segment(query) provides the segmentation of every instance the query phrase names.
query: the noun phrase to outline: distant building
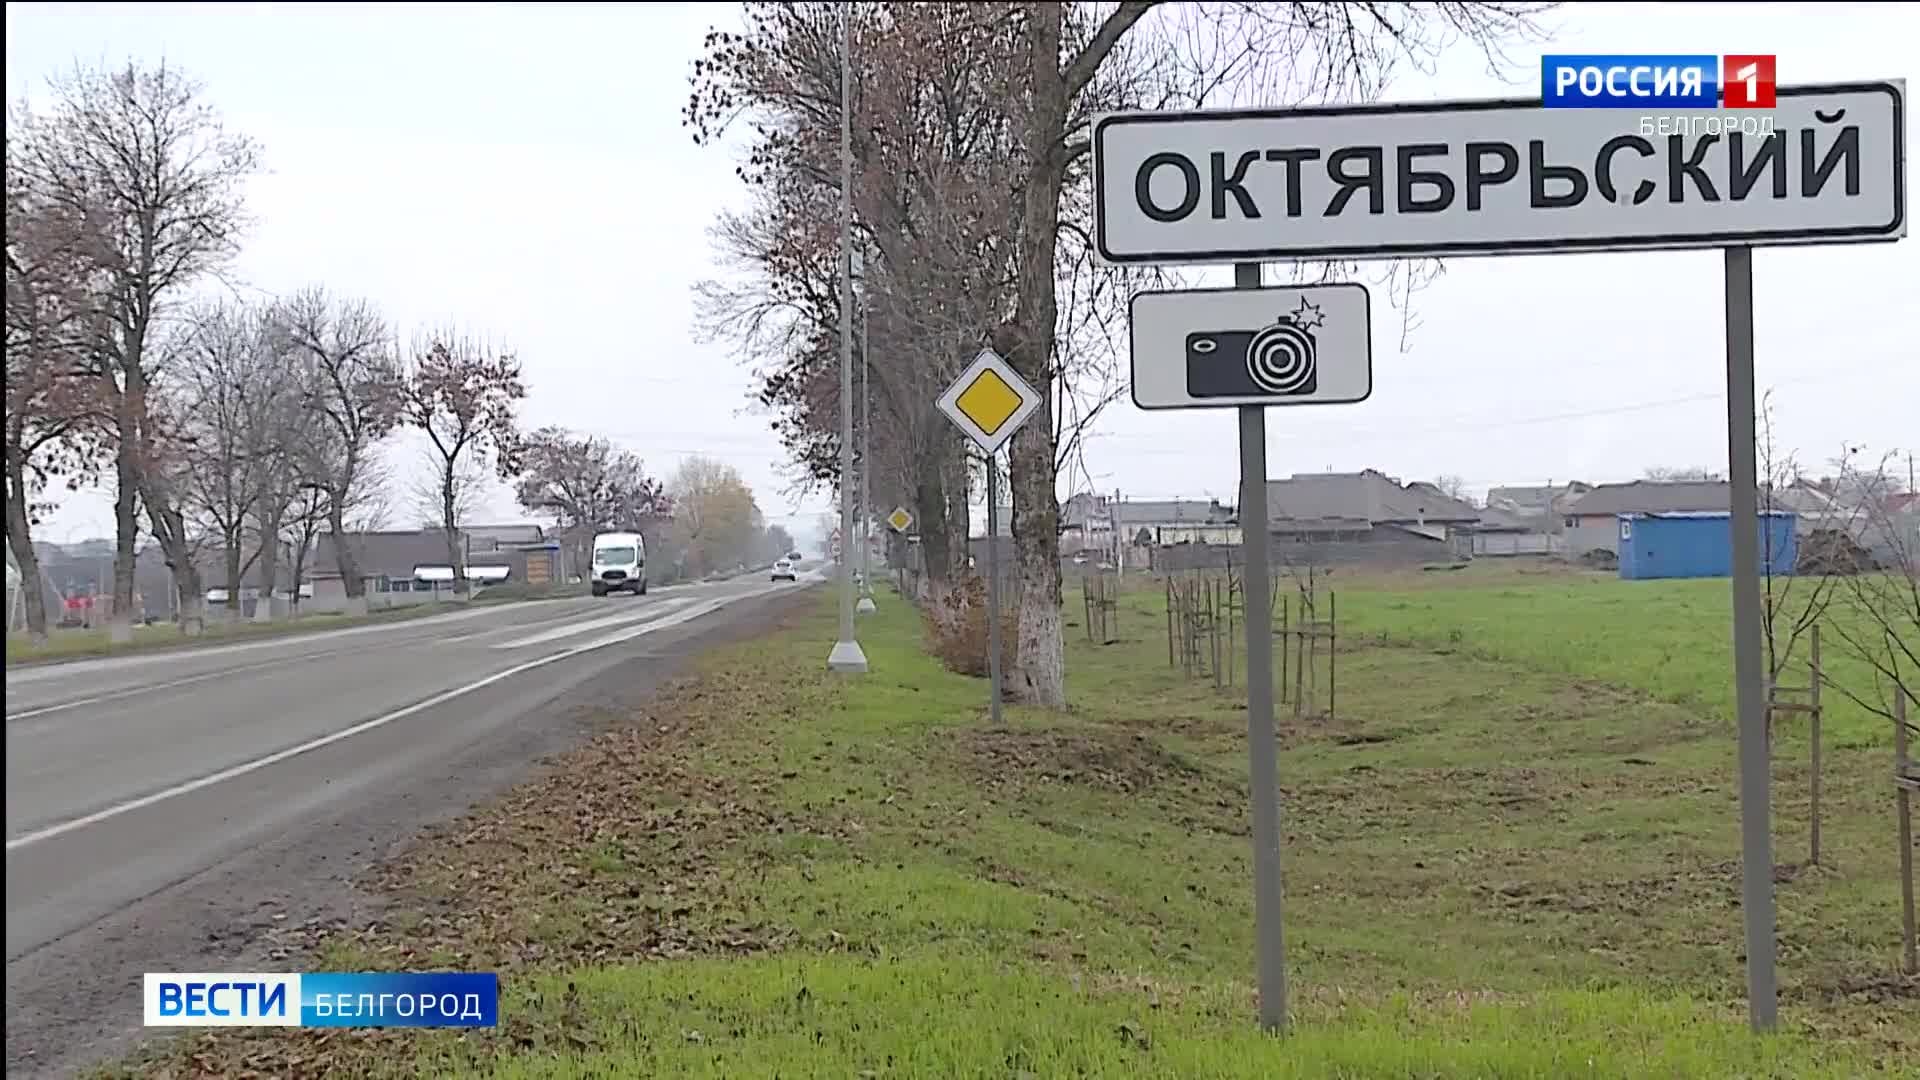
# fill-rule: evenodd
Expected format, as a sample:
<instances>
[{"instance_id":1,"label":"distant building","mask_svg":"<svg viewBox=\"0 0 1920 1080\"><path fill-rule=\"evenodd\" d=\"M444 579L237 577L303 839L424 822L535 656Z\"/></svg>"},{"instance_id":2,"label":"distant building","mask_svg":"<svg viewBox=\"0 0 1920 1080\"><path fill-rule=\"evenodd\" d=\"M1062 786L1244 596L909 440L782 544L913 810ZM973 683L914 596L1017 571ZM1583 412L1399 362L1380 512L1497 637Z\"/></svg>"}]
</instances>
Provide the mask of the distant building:
<instances>
[{"instance_id":1,"label":"distant building","mask_svg":"<svg viewBox=\"0 0 1920 1080\"><path fill-rule=\"evenodd\" d=\"M350 533L347 537L371 608L408 606L445 596L454 578L445 535L437 528L415 530ZM481 583L519 581L537 585L559 578L561 544L547 539L539 526L496 526L457 533L468 580ZM302 601L302 609L320 611L342 610L348 597L339 570L333 535L321 536L309 573L312 598ZM480 532L488 538L475 539Z\"/></svg>"},{"instance_id":2,"label":"distant building","mask_svg":"<svg viewBox=\"0 0 1920 1080\"><path fill-rule=\"evenodd\" d=\"M1726 512L1680 512L1664 513L1622 513L1616 520L1620 578L1627 580L1721 577L1732 575L1731 515ZM1761 573L1779 576L1793 573L1797 558L1796 516L1788 511L1761 514L1758 539Z\"/></svg>"},{"instance_id":3,"label":"distant building","mask_svg":"<svg viewBox=\"0 0 1920 1080\"><path fill-rule=\"evenodd\" d=\"M1142 567L1149 565L1151 549L1181 544L1239 545L1240 529L1235 509L1216 500L1136 500L1085 493L1071 497L1062 508L1062 553L1069 556L1082 551L1093 551L1106 561Z\"/></svg>"},{"instance_id":4,"label":"distant building","mask_svg":"<svg viewBox=\"0 0 1920 1080\"><path fill-rule=\"evenodd\" d=\"M1730 509L1730 485L1724 481L1666 481L1640 480L1631 482L1599 485L1570 503L1563 523L1567 554L1575 559L1596 551L1620 555L1619 514L1729 513Z\"/></svg>"},{"instance_id":5,"label":"distant building","mask_svg":"<svg viewBox=\"0 0 1920 1080\"><path fill-rule=\"evenodd\" d=\"M1298 474L1268 483L1268 522L1277 558L1321 563L1414 564L1451 560L1479 524L1480 511L1464 501L1450 497L1428 482L1403 483L1375 469L1352 473Z\"/></svg>"}]
</instances>

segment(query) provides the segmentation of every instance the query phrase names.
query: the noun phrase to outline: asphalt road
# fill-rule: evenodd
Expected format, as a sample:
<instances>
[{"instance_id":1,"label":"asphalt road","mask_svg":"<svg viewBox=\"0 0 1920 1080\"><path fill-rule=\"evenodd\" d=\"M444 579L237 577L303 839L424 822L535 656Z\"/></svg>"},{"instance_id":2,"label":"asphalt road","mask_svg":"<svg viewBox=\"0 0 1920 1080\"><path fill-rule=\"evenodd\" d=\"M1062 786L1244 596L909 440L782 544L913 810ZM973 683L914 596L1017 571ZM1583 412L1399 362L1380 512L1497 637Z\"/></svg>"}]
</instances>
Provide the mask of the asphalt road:
<instances>
[{"instance_id":1,"label":"asphalt road","mask_svg":"<svg viewBox=\"0 0 1920 1080\"><path fill-rule=\"evenodd\" d=\"M564 748L592 727L568 708L629 709L708 637L752 635L793 587L756 577L654 590L648 597L584 598L483 607L396 623L196 649L7 670L5 680L8 1073L63 1074L138 1033L140 973L165 970L273 970L235 966L275 920L342 915L361 903L345 886L355 869L397 845L420 824L455 814L523 776L537 755Z\"/></svg>"}]
</instances>

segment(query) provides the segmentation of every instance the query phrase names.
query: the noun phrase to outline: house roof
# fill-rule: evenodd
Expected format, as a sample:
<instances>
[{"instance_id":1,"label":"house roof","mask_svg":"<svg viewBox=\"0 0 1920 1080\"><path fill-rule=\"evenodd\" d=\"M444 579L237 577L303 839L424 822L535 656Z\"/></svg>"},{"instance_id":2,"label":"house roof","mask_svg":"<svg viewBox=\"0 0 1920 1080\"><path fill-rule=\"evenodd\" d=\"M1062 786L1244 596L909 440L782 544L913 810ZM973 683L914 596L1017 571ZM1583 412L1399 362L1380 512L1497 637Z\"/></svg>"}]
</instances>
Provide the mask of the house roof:
<instances>
[{"instance_id":1,"label":"house roof","mask_svg":"<svg viewBox=\"0 0 1920 1080\"><path fill-rule=\"evenodd\" d=\"M422 530L369 532L348 534L347 541L354 554L361 575L411 579L418 565L446 565L448 556L446 541L442 532L436 529ZM333 536L322 535L313 565L315 577L338 577Z\"/></svg>"},{"instance_id":2,"label":"house roof","mask_svg":"<svg viewBox=\"0 0 1920 1080\"><path fill-rule=\"evenodd\" d=\"M1592 490L1592 485L1577 480L1563 485L1543 486L1497 486L1489 489L1487 495L1488 505L1503 504L1525 511L1546 512L1557 504Z\"/></svg>"},{"instance_id":3,"label":"house roof","mask_svg":"<svg viewBox=\"0 0 1920 1080\"><path fill-rule=\"evenodd\" d=\"M1068 499L1062 508L1062 523L1069 527L1085 525L1089 520L1102 521L1111 520L1120 525L1130 526L1210 524L1225 524L1234 520L1233 508L1220 504L1217 500L1115 500L1109 496L1080 493Z\"/></svg>"},{"instance_id":4,"label":"house roof","mask_svg":"<svg viewBox=\"0 0 1920 1080\"><path fill-rule=\"evenodd\" d=\"M522 523L501 525L471 526L462 530L475 550L506 546L537 544L545 540L543 527L535 523Z\"/></svg>"},{"instance_id":5,"label":"house roof","mask_svg":"<svg viewBox=\"0 0 1920 1080\"><path fill-rule=\"evenodd\" d=\"M1723 519L1731 517L1730 511L1671 511L1667 512L1623 512L1617 517L1642 520L1652 519L1669 520ZM1797 517L1792 511L1787 510L1761 511L1758 516L1789 519Z\"/></svg>"},{"instance_id":6,"label":"house roof","mask_svg":"<svg viewBox=\"0 0 1920 1080\"><path fill-rule=\"evenodd\" d=\"M1415 523L1475 522L1480 512L1464 502L1448 497L1428 483L1403 484L1371 468L1358 473L1295 474L1287 479L1268 481L1268 517L1270 523L1296 522Z\"/></svg>"},{"instance_id":7,"label":"house roof","mask_svg":"<svg viewBox=\"0 0 1920 1080\"><path fill-rule=\"evenodd\" d=\"M1624 483L1600 485L1581 497L1570 506L1569 513L1580 516L1611 516L1622 513L1666 513L1688 511L1708 511L1727 512L1730 508L1730 485L1724 481L1662 481L1641 480Z\"/></svg>"},{"instance_id":8,"label":"house roof","mask_svg":"<svg viewBox=\"0 0 1920 1080\"><path fill-rule=\"evenodd\" d=\"M1490 532L1523 532L1542 531L1552 520L1544 508L1532 513L1518 511L1499 506L1490 506L1480 512L1477 525L1480 530Z\"/></svg>"},{"instance_id":9,"label":"house roof","mask_svg":"<svg viewBox=\"0 0 1920 1080\"><path fill-rule=\"evenodd\" d=\"M1127 525L1215 524L1228 522L1233 512L1216 501L1203 502L1198 500L1154 500L1138 501L1122 500L1118 504L1118 522Z\"/></svg>"}]
</instances>

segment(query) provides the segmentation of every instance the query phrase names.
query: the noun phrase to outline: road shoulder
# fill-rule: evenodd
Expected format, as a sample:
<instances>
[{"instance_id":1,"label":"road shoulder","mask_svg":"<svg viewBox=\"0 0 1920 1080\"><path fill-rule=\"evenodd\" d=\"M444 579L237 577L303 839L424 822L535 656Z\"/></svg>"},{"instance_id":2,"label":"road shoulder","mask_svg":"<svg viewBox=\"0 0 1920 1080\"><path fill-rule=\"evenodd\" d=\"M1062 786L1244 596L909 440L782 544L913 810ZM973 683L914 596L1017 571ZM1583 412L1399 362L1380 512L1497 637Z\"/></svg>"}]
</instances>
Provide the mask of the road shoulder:
<instances>
[{"instance_id":1,"label":"road shoulder","mask_svg":"<svg viewBox=\"0 0 1920 1080\"><path fill-rule=\"evenodd\" d=\"M392 898L369 890L365 870L406 848L417 833L496 798L611 726L624 722L689 673L712 648L760 636L772 621L814 602L802 591L783 591L734 602L714 617L624 646L623 660L439 763L403 790L389 790L322 825L271 836L239 856L168 886L94 925L8 962L8 1076L69 1075L86 1063L120 1057L139 1043L137 973L156 970L312 970L306 943L325 932L346 932L379 920Z\"/></svg>"}]
</instances>

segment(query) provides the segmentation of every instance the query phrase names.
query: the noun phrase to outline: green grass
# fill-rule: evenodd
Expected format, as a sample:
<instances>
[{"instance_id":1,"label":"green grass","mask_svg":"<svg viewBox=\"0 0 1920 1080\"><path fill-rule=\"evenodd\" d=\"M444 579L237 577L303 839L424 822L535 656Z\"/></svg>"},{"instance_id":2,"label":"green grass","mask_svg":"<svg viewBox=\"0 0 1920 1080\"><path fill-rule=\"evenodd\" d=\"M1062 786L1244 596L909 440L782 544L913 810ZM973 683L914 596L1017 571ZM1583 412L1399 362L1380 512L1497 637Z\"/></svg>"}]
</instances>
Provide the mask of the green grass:
<instances>
[{"instance_id":1,"label":"green grass","mask_svg":"<svg viewBox=\"0 0 1920 1080\"><path fill-rule=\"evenodd\" d=\"M1247 1021L1245 994L1215 987L1080 983L1031 963L1008 964L976 952L889 958L804 955L588 970L538 980L516 1004L589 1035L581 1045L556 1045L518 1057L493 1073L502 1078L601 1076L745 1077L800 1076L985 1078L1082 1076L1211 1078L1472 1077L1553 1080L1574 1077L1844 1077L1845 1067L1825 1064L1805 1044L1751 1040L1698 1006L1618 992L1554 993L1526 1003L1474 1001L1421 1002L1402 994L1373 1005L1310 1004L1292 1037L1268 1039Z\"/></svg>"},{"instance_id":2,"label":"green grass","mask_svg":"<svg viewBox=\"0 0 1920 1080\"><path fill-rule=\"evenodd\" d=\"M1278 1041L1255 1029L1244 711L1238 697L1168 669L1161 617L1130 599L1117 646L1095 647L1070 626L1070 713L1009 708L1004 728L987 724L984 682L947 673L925 655L912 609L883 593L880 613L859 623L871 673L851 680L821 670L834 625L829 597L801 624L708 659L703 680L502 803L433 835L394 871L400 906L432 917L370 930L326 955L349 968L445 966L504 971L503 1028L487 1034L356 1032L323 1047L337 1072L506 1076L1837 1077L1920 1074L1919 980L1894 973L1900 923L1885 751L1847 746L1829 754L1822 866L1803 868L1806 765L1783 748L1774 770L1783 1032L1761 1040L1745 1032L1733 743L1722 719L1652 693L1659 676L1629 671L1617 685L1517 657L1367 640L1342 655L1336 717L1280 717L1286 909L1294 1032ZM322 1049L310 1033L270 1033L230 1044L209 1036L192 1050L294 1075ZM1342 606L1390 613L1440 591L1354 587ZM1598 608L1599 641L1624 640L1620 612Z\"/></svg>"},{"instance_id":3,"label":"green grass","mask_svg":"<svg viewBox=\"0 0 1920 1080\"><path fill-rule=\"evenodd\" d=\"M1337 574L1327 582L1336 591L1341 634L1454 653L1632 689L1731 725L1734 713L1730 585L1726 579L1622 581L1607 573L1527 572L1477 563L1462 572L1364 576ZM1833 626L1843 623L1857 633L1871 626L1843 596L1838 594L1824 614L1823 661L1829 680L1862 700L1880 700L1872 668L1850 654ZM1823 725L1830 743L1846 746L1888 745L1891 739L1890 721L1865 709L1835 688L1825 692ZM1780 653L1787 658L1784 684L1808 686L1809 636L1802 634L1789 650L1786 629L1805 607L1809 583L1777 581ZM1164 603L1159 593L1137 589L1129 599L1129 612L1149 619L1162 617Z\"/></svg>"},{"instance_id":4,"label":"green grass","mask_svg":"<svg viewBox=\"0 0 1920 1080\"><path fill-rule=\"evenodd\" d=\"M793 963L860 1003L892 993L889 1005L848 1004L837 1035L802 1054L784 1028L720 1039L714 1018L762 1013L757 980L727 959L569 975L589 997L688 993L705 1006L618 1036L588 1017L605 1050L554 1064L517 1058L500 1075L549 1075L601 1065L727 1074L841 1075L894 1057L899 1075L1003 1075L1015 1047L1030 1047L1034 1074L1472 1076L1843 1075L1883 1053L1901 1003L1847 1000L1891 965L1898 929L1887 793L1878 756L1840 750L1829 760L1825 862L1780 889L1789 1039L1756 1045L1741 1027L1737 853L1730 745L1713 719L1647 697L1492 661L1391 647L1358 650L1343 663L1340 718L1283 724L1290 960L1307 1037L1283 1050L1250 1036L1252 930L1245 817L1244 710L1166 668L1163 644L1136 622L1131 642L1099 650L1076 640L1069 668L1075 711L1066 718L1013 708L1007 732L986 728L982 683L943 672L923 655L911 612L897 599L860 624L872 674L844 686L812 675L763 712L790 719L712 735L702 759L765 780L777 803L822 824L818 834L745 844L733 858L754 870L731 918L791 928L804 947L832 951ZM1068 994L1073 981L1191 987L1210 1005L1171 1011L1155 1029L1163 1057L1123 1053L1110 1028L1128 1008L1112 998ZM1802 845L1800 767L1782 760L1779 839L1783 863ZM812 634L759 646L750 669L813 668L824 623ZM678 1026L709 1033L693 1048L671 1038ZM1446 1004L1461 994L1492 1002L1468 1013ZM966 975L956 985L933 976L956 963Z\"/></svg>"}]
</instances>

